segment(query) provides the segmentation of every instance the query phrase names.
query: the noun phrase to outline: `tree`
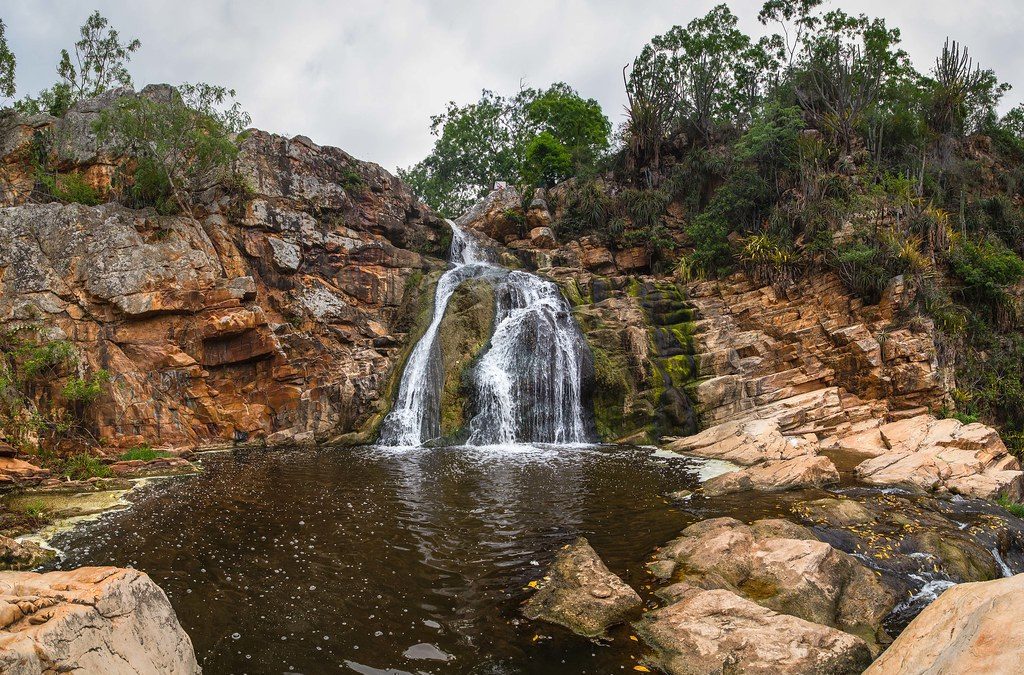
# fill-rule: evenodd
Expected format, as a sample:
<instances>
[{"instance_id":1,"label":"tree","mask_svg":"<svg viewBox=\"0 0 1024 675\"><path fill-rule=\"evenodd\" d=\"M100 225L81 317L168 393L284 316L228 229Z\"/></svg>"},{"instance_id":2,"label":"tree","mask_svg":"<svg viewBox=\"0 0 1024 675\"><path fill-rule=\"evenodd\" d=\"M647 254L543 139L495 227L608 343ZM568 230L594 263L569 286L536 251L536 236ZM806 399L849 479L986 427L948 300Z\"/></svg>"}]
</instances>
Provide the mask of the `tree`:
<instances>
[{"instance_id":1,"label":"tree","mask_svg":"<svg viewBox=\"0 0 1024 675\"><path fill-rule=\"evenodd\" d=\"M399 176L413 188L417 195L445 216L455 217L484 195L499 181L539 180L543 182L564 178L574 170L592 163L607 148L610 124L596 101L582 98L565 83L557 83L543 91L525 88L509 98L485 89L477 102L462 106L450 102L445 112L431 118L431 131L437 138L430 154L420 162L406 169L399 169Z\"/></svg>"},{"instance_id":2,"label":"tree","mask_svg":"<svg viewBox=\"0 0 1024 675\"><path fill-rule=\"evenodd\" d=\"M47 112L55 116L62 116L73 103L81 99L93 97L115 87L129 87L133 84L126 67L132 56L142 45L138 38L122 44L118 31L109 26L109 21L95 10L80 29L81 38L74 46L75 59L73 64L69 50L62 50L57 69L59 80L51 87L40 92L37 98L27 97L17 105L20 110L30 113Z\"/></svg>"},{"instance_id":3,"label":"tree","mask_svg":"<svg viewBox=\"0 0 1024 675\"><path fill-rule=\"evenodd\" d=\"M251 121L238 102L229 102L236 92L219 86L199 83L182 85L178 88L151 88L137 95L121 97L110 109L104 111L96 124L97 135L101 142L110 141L119 152L134 159L136 167L129 192L138 205L150 204L165 212L171 212L174 206L191 216L194 197L222 179L238 152L238 135Z\"/></svg>"},{"instance_id":4,"label":"tree","mask_svg":"<svg viewBox=\"0 0 1024 675\"><path fill-rule=\"evenodd\" d=\"M813 13L823 4L824 0L767 0L758 15L758 19L765 27L771 22L777 23L784 34L775 36L771 41L780 60L786 59L787 71L792 69L803 49L807 36L813 32L821 22L821 18Z\"/></svg>"},{"instance_id":5,"label":"tree","mask_svg":"<svg viewBox=\"0 0 1024 675\"><path fill-rule=\"evenodd\" d=\"M15 74L16 60L14 55L9 48L5 36L5 25L2 19L0 19L0 97L5 98L12 98L15 93Z\"/></svg>"},{"instance_id":6,"label":"tree","mask_svg":"<svg viewBox=\"0 0 1024 675\"><path fill-rule=\"evenodd\" d=\"M937 132L961 135L981 127L984 122L994 119L994 110L1002 96L1010 88L1008 84L998 82L994 72L974 63L967 48L954 41L947 39L933 69L933 78L930 83L931 95L930 123Z\"/></svg>"},{"instance_id":7,"label":"tree","mask_svg":"<svg viewBox=\"0 0 1024 675\"><path fill-rule=\"evenodd\" d=\"M623 79L628 101L626 106L627 120L625 130L627 157L627 168L631 172L647 172L648 177L659 169L661 145L669 131L676 105L677 84L674 70L671 66L666 55L647 45L633 62L629 75L625 74L628 66L623 68Z\"/></svg>"}]
</instances>

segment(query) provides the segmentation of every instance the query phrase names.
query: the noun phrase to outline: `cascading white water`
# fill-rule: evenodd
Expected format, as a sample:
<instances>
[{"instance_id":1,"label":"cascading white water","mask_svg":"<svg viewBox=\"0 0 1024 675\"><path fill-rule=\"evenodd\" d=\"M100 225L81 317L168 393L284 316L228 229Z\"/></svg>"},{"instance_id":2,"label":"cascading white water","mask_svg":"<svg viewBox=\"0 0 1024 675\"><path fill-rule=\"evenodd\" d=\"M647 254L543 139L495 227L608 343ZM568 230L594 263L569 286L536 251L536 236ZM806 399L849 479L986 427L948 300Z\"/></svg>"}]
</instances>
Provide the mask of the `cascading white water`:
<instances>
[{"instance_id":1,"label":"cascading white water","mask_svg":"<svg viewBox=\"0 0 1024 675\"><path fill-rule=\"evenodd\" d=\"M470 444L479 445L521 442L583 443L592 439L590 425L584 413L583 388L584 371L590 354L565 300L554 283L522 271L511 271L498 286L498 313L490 348L482 357L475 370L477 412L470 424Z\"/></svg>"},{"instance_id":2,"label":"cascading white water","mask_svg":"<svg viewBox=\"0 0 1024 675\"><path fill-rule=\"evenodd\" d=\"M566 302L555 284L527 272L506 270L486 261L486 256L474 237L450 222L453 232L450 260L455 265L438 280L431 323L410 354L402 378L394 408L384 420L379 442L389 446L418 446L440 437L440 396L444 376L438 332L449 301L460 284L471 278L486 276L495 280L498 309L490 345L474 369L475 413L469 425L469 445L509 444L518 442L585 443L593 438L592 424L583 407L584 373L590 370L590 353Z\"/></svg>"},{"instance_id":3,"label":"cascading white water","mask_svg":"<svg viewBox=\"0 0 1024 675\"><path fill-rule=\"evenodd\" d=\"M450 298L459 285L468 279L479 276L490 267L482 251L473 238L449 221L453 234L449 259L455 266L444 273L438 281L435 292L433 316L431 322L411 353L405 367L394 407L383 422L380 438L382 444L392 446L417 446L440 435L439 404L443 374L438 339L438 331Z\"/></svg>"}]
</instances>

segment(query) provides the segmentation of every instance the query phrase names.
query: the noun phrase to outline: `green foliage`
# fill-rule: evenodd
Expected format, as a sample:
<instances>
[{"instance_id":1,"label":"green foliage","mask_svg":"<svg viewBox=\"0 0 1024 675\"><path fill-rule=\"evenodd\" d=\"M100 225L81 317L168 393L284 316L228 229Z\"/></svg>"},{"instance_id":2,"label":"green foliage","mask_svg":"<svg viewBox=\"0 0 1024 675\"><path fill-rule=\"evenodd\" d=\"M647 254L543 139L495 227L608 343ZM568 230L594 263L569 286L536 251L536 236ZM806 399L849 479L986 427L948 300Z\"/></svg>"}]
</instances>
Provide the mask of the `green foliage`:
<instances>
[{"instance_id":1,"label":"green foliage","mask_svg":"<svg viewBox=\"0 0 1024 675\"><path fill-rule=\"evenodd\" d=\"M64 173L50 173L38 167L36 177L38 182L49 196L60 201L79 203L89 206L95 206L102 202L99 192L87 182L82 174L76 172Z\"/></svg>"},{"instance_id":2,"label":"green foliage","mask_svg":"<svg viewBox=\"0 0 1024 675\"><path fill-rule=\"evenodd\" d=\"M103 111L95 127L99 140L110 140L119 151L137 159L137 167L125 200L136 206L147 203L166 213L172 202L183 212L191 214L191 206L198 194L225 179L238 152L238 134L250 123L250 118L233 99L234 91L215 85L185 83L177 89L159 89L121 98L108 110Z\"/></svg>"},{"instance_id":3,"label":"green foliage","mask_svg":"<svg viewBox=\"0 0 1024 675\"><path fill-rule=\"evenodd\" d=\"M523 176L532 184L550 187L564 180L572 175L574 168L573 158L568 149L549 132L544 131L529 141L526 146L524 159Z\"/></svg>"},{"instance_id":4,"label":"green foliage","mask_svg":"<svg viewBox=\"0 0 1024 675\"><path fill-rule=\"evenodd\" d=\"M36 98L27 96L16 105L20 110L27 113L46 112L55 116L62 116L73 103L81 99L93 97L115 87L131 87L132 81L126 67L133 53L140 48L141 42L135 38L123 44L117 30L109 27L109 21L95 10L80 29L80 40L74 44L74 62L67 49L62 50L57 68L58 80L53 86L40 92Z\"/></svg>"},{"instance_id":5,"label":"green foliage","mask_svg":"<svg viewBox=\"0 0 1024 675\"><path fill-rule=\"evenodd\" d=\"M88 405L96 401L109 377L103 369L85 377L73 373L79 363L74 346L69 341L47 339L38 326L27 325L0 331L0 437L19 447L35 441L37 449L53 449L68 437L88 438L89 434L83 414Z\"/></svg>"},{"instance_id":6,"label":"green foliage","mask_svg":"<svg viewBox=\"0 0 1024 675\"><path fill-rule=\"evenodd\" d=\"M76 376L69 379L62 389L62 395L69 402L87 405L95 401L102 393L102 388L110 379L109 372L101 368L87 378Z\"/></svg>"},{"instance_id":7,"label":"green foliage","mask_svg":"<svg viewBox=\"0 0 1024 675\"><path fill-rule=\"evenodd\" d=\"M963 283L963 288L959 290L963 298L983 306L988 303L992 307L1005 304L1008 300L1006 289L1024 278L1024 260L996 238L987 238L976 242L966 239L960 239L950 251L949 260L952 270Z\"/></svg>"},{"instance_id":8,"label":"green foliage","mask_svg":"<svg viewBox=\"0 0 1024 675\"><path fill-rule=\"evenodd\" d=\"M155 459L172 457L173 455L168 452L154 449L148 445L141 445L132 448L119 455L118 460L123 461L141 460L142 461L151 461Z\"/></svg>"},{"instance_id":9,"label":"green foliage","mask_svg":"<svg viewBox=\"0 0 1024 675\"><path fill-rule=\"evenodd\" d=\"M52 456L44 461L44 465L59 474L72 480L83 481L92 478L108 478L113 475L110 468L99 459L86 453L78 453L68 456Z\"/></svg>"},{"instance_id":10,"label":"green foliage","mask_svg":"<svg viewBox=\"0 0 1024 675\"><path fill-rule=\"evenodd\" d=\"M26 516L34 520L39 519L45 516L47 510L44 502L40 500L35 500L24 504L23 509Z\"/></svg>"},{"instance_id":11,"label":"green foliage","mask_svg":"<svg viewBox=\"0 0 1024 675\"><path fill-rule=\"evenodd\" d=\"M827 259L828 264L833 268L850 291L870 304L877 303L891 280L896 276L912 270L912 261L908 259L910 255L900 245L901 239L891 233L871 232L861 232L852 240L839 244Z\"/></svg>"},{"instance_id":12,"label":"green foliage","mask_svg":"<svg viewBox=\"0 0 1024 675\"><path fill-rule=\"evenodd\" d=\"M5 32L6 27L2 19L0 19L0 97L5 98L12 98L15 94L15 82L16 60L15 56L9 47L6 39Z\"/></svg>"},{"instance_id":13,"label":"green foliage","mask_svg":"<svg viewBox=\"0 0 1024 675\"><path fill-rule=\"evenodd\" d=\"M341 172L340 182L345 191L352 194L361 194L366 192L368 188L366 181L360 173L351 167L345 167Z\"/></svg>"},{"instance_id":14,"label":"green foliage","mask_svg":"<svg viewBox=\"0 0 1024 675\"><path fill-rule=\"evenodd\" d=\"M1005 495L999 495L997 498L997 503L1013 515L1019 518L1024 518L1024 504L1015 502Z\"/></svg>"},{"instance_id":15,"label":"green foliage","mask_svg":"<svg viewBox=\"0 0 1024 675\"><path fill-rule=\"evenodd\" d=\"M526 88L510 98L484 90L478 102L462 106L450 102L446 112L431 117L431 131L437 138L430 154L414 166L399 170L399 176L411 186L418 196L446 217L455 217L488 192L496 182L548 181L557 180L591 165L607 146L610 124L595 100L582 98L566 84L556 83L544 91Z\"/></svg>"}]
</instances>

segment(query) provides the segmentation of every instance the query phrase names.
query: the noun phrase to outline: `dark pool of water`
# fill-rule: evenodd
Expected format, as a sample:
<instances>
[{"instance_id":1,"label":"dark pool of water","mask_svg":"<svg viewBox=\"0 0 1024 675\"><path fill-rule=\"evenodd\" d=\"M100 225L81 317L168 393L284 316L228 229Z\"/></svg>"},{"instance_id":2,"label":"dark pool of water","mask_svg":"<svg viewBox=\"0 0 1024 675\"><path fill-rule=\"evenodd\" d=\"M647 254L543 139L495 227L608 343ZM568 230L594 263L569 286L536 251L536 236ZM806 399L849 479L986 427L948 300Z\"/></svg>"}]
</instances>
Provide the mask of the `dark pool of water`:
<instances>
[{"instance_id":1,"label":"dark pool of water","mask_svg":"<svg viewBox=\"0 0 1024 675\"><path fill-rule=\"evenodd\" d=\"M663 457L641 448L474 449L446 448L412 450L322 448L315 450L207 454L202 475L163 481L136 492L135 506L61 536L54 544L68 553L59 566L104 565L132 566L147 572L167 593L206 673L594 673L631 672L640 650L624 627L603 645L579 638L560 628L523 620L518 607L529 595L528 583L541 577L558 547L584 534L612 570L645 594L649 580L642 567L650 552L695 519L663 495L697 486L702 460Z\"/></svg>"}]
</instances>

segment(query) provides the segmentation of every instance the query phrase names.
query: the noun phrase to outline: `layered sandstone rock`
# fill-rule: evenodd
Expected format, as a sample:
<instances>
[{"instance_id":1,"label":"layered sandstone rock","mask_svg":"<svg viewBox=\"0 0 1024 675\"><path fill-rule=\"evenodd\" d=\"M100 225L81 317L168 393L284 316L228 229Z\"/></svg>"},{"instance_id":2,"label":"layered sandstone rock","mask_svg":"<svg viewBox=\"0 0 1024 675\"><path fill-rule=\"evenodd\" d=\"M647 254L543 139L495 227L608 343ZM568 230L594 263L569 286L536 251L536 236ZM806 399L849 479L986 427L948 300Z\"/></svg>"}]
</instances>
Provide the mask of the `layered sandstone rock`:
<instances>
[{"instance_id":1,"label":"layered sandstone rock","mask_svg":"<svg viewBox=\"0 0 1024 675\"><path fill-rule=\"evenodd\" d=\"M937 419L929 415L922 415L880 426L874 430L859 432L853 437L839 438L834 442L840 447L875 455L856 466L856 475L868 484L897 485L930 492L947 492L966 496L992 499L1001 495L1018 502L1024 493L1024 474L1017 459L1010 454L994 429L978 423L965 425L954 419Z\"/></svg>"},{"instance_id":2,"label":"layered sandstone rock","mask_svg":"<svg viewBox=\"0 0 1024 675\"><path fill-rule=\"evenodd\" d=\"M855 634L874 647L889 641L880 624L895 604L895 597L873 574L853 557L817 539L809 530L784 520L762 520L746 525L732 518L716 518L691 525L658 552L650 566L651 571L661 579L679 581L698 587L726 589L776 611ZM670 587L662 592L672 597L675 591Z\"/></svg>"},{"instance_id":3,"label":"layered sandstone rock","mask_svg":"<svg viewBox=\"0 0 1024 675\"><path fill-rule=\"evenodd\" d=\"M106 567L96 567L43 574L20 572L0 572L0 671L14 675L35 675L39 673L88 672L131 675L148 674L192 674L200 672L190 639L182 629L165 594L148 576L135 570Z\"/></svg>"},{"instance_id":4,"label":"layered sandstone rock","mask_svg":"<svg viewBox=\"0 0 1024 675\"><path fill-rule=\"evenodd\" d=\"M769 492L814 487L823 487L840 482L840 475L832 461L828 457L818 456L803 456L787 460L772 462L720 475L705 482L702 487L705 495L710 497L751 490L756 490Z\"/></svg>"},{"instance_id":5,"label":"layered sandstone rock","mask_svg":"<svg viewBox=\"0 0 1024 675\"><path fill-rule=\"evenodd\" d=\"M244 191L210 191L196 210L196 219L130 210L117 205L27 204L15 169L23 168L32 130L50 130L59 141L53 155L61 170L104 175L118 160L96 146L90 124L116 94L77 104L67 119L10 117L2 128L0 160L14 178L14 187L5 188L3 203L21 205L0 210L0 317L8 326L42 324L50 338L73 342L86 371L108 370L114 377L97 404L88 411L98 436L123 447L144 443L172 446L267 437L332 436L355 431L369 432L388 404L384 397L408 333L424 308L428 271L442 267L446 226L423 207L400 181L376 165L358 161L339 149L320 146L301 136L290 139L253 130L243 142L236 169Z\"/></svg>"},{"instance_id":6,"label":"layered sandstone rock","mask_svg":"<svg viewBox=\"0 0 1024 675\"><path fill-rule=\"evenodd\" d=\"M865 671L866 675L909 675L921 673L944 675L971 673L1008 674L1020 672L1024 659L1024 636L1019 629L1024 618L1024 574L1005 579L959 585L949 589L917 616L882 656Z\"/></svg>"},{"instance_id":7,"label":"layered sandstone rock","mask_svg":"<svg viewBox=\"0 0 1024 675\"><path fill-rule=\"evenodd\" d=\"M700 675L730 672L764 675L841 675L859 673L872 661L870 651L863 640L847 633L772 610L726 590L705 590L679 583L675 591L675 601L666 607L647 613L635 627L641 638L654 649L656 665L670 675Z\"/></svg>"},{"instance_id":8,"label":"layered sandstone rock","mask_svg":"<svg viewBox=\"0 0 1024 675\"><path fill-rule=\"evenodd\" d=\"M594 637L602 635L610 626L623 622L640 609L642 602L638 594L608 569L586 539L581 537L576 542L563 548L558 554L542 586L525 604L523 610L527 617L534 620L540 619L562 625L583 636Z\"/></svg>"}]
</instances>

